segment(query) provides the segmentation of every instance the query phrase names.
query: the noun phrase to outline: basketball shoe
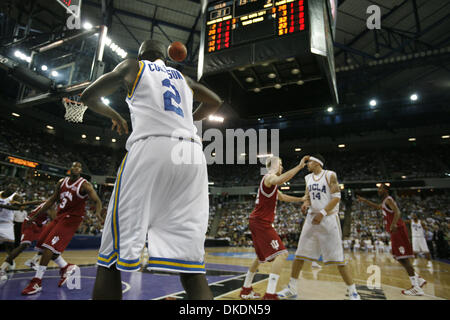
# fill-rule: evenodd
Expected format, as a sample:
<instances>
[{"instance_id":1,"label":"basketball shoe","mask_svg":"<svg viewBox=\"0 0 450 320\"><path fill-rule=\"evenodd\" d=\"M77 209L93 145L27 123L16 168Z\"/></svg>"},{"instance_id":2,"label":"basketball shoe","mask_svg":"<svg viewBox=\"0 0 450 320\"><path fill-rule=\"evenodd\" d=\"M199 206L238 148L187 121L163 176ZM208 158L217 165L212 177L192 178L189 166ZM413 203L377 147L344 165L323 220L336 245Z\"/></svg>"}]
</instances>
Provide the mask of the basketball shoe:
<instances>
[{"instance_id":1,"label":"basketball shoe","mask_svg":"<svg viewBox=\"0 0 450 320\"><path fill-rule=\"evenodd\" d=\"M427 284L427 281L423 278L419 276L417 278L417 283L418 287L423 288L424 285Z\"/></svg>"},{"instance_id":2,"label":"basketball shoe","mask_svg":"<svg viewBox=\"0 0 450 320\"><path fill-rule=\"evenodd\" d=\"M276 293L272 294L266 293L265 294L262 299L263 300L280 300L277 294Z\"/></svg>"},{"instance_id":3,"label":"basketball shoe","mask_svg":"<svg viewBox=\"0 0 450 320\"><path fill-rule=\"evenodd\" d=\"M248 288L246 287L242 287L240 294L241 299L246 300L260 299L261 297L262 296L258 293L254 291L252 287Z\"/></svg>"},{"instance_id":4,"label":"basketball shoe","mask_svg":"<svg viewBox=\"0 0 450 320\"><path fill-rule=\"evenodd\" d=\"M289 284L284 288L284 289L276 293L280 299L293 299L297 298L297 291L294 287Z\"/></svg>"},{"instance_id":5,"label":"basketball shoe","mask_svg":"<svg viewBox=\"0 0 450 320\"><path fill-rule=\"evenodd\" d=\"M37 293L41 291L42 289L42 280L38 278L33 278L28 285L22 292L22 295L32 295Z\"/></svg>"},{"instance_id":6,"label":"basketball shoe","mask_svg":"<svg viewBox=\"0 0 450 320\"><path fill-rule=\"evenodd\" d=\"M424 291L418 286L414 286L407 290L403 290L401 291L403 295L412 296L422 296L424 295Z\"/></svg>"},{"instance_id":7,"label":"basketball shoe","mask_svg":"<svg viewBox=\"0 0 450 320\"><path fill-rule=\"evenodd\" d=\"M24 265L35 270L37 270L38 264L39 266L40 257L39 255L35 255L35 256L31 258L24 262Z\"/></svg>"},{"instance_id":8,"label":"basketball shoe","mask_svg":"<svg viewBox=\"0 0 450 320\"><path fill-rule=\"evenodd\" d=\"M356 292L354 292L350 294L349 292L349 300L361 300L361 299L360 295Z\"/></svg>"},{"instance_id":9,"label":"basketball shoe","mask_svg":"<svg viewBox=\"0 0 450 320\"><path fill-rule=\"evenodd\" d=\"M321 265L320 266L317 262L313 261L312 262L312 263L311 267L314 268L322 268Z\"/></svg>"},{"instance_id":10,"label":"basketball shoe","mask_svg":"<svg viewBox=\"0 0 450 320\"><path fill-rule=\"evenodd\" d=\"M61 278L58 284L58 288L59 287L63 286L66 282L68 277L73 274L78 267L78 266L71 264L67 264L67 266L63 268L60 269L60 272Z\"/></svg>"},{"instance_id":11,"label":"basketball shoe","mask_svg":"<svg viewBox=\"0 0 450 320\"><path fill-rule=\"evenodd\" d=\"M0 270L0 281L4 281L8 279L7 276L6 272L4 270Z\"/></svg>"}]
</instances>

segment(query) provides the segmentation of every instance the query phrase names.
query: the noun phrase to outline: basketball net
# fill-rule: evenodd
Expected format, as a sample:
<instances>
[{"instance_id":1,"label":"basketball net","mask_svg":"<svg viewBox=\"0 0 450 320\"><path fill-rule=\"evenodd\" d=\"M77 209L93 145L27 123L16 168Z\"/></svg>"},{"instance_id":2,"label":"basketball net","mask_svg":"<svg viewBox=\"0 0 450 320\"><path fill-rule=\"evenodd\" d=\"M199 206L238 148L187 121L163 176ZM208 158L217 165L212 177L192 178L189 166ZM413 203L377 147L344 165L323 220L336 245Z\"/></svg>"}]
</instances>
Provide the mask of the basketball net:
<instances>
[{"instance_id":1,"label":"basketball net","mask_svg":"<svg viewBox=\"0 0 450 320\"><path fill-rule=\"evenodd\" d=\"M65 120L71 122L79 123L83 122L83 118L84 114L88 107L83 104L80 100L80 95L75 96L67 98L65 96L62 100L62 102L65 107L66 111L65 116Z\"/></svg>"}]
</instances>

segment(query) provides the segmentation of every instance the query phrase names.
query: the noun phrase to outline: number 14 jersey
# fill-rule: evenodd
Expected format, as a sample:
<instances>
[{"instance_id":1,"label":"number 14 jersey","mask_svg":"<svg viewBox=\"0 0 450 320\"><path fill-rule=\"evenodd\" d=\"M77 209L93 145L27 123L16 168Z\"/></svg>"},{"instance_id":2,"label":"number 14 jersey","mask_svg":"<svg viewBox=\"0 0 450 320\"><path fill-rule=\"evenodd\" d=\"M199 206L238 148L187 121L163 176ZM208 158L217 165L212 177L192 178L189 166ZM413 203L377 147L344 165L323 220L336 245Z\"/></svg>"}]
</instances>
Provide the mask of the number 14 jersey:
<instances>
[{"instance_id":1,"label":"number 14 jersey","mask_svg":"<svg viewBox=\"0 0 450 320\"><path fill-rule=\"evenodd\" d=\"M317 177L312 173L305 176L305 182L308 189L311 203L312 211L319 211L325 207L329 203L331 199L331 195L329 183L331 176L336 174L335 172L328 170L323 170ZM339 204L337 204L332 211L333 214L339 212Z\"/></svg>"},{"instance_id":2,"label":"number 14 jersey","mask_svg":"<svg viewBox=\"0 0 450 320\"><path fill-rule=\"evenodd\" d=\"M194 139L200 143L200 139L196 134L196 129L193 122L192 110L193 106L193 93L182 74L176 69L166 66L162 60L158 59L153 62L145 60L139 62L139 71L132 88L128 94L126 100L129 106L132 125L132 132L127 141L126 148L129 151L133 143L138 140L146 138L150 136L164 136L177 138Z\"/></svg>"}]
</instances>

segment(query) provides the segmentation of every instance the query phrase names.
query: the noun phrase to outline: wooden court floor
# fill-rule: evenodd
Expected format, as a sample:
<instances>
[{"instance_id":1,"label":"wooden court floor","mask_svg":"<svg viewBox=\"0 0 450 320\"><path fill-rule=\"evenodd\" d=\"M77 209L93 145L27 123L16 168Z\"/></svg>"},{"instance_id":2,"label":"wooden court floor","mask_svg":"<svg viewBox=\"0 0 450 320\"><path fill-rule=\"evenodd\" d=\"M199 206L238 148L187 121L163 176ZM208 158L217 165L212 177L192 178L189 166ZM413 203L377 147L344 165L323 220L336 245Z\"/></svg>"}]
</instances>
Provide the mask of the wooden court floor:
<instances>
[{"instance_id":1,"label":"wooden court floor","mask_svg":"<svg viewBox=\"0 0 450 320\"><path fill-rule=\"evenodd\" d=\"M419 258L415 269L428 283L423 287L425 295L421 297L406 297L401 294L401 290L410 288L410 282L406 273L399 263L393 259L389 253L375 253L359 252L355 253L346 251L346 258L349 262L356 285L363 299L412 300L421 300L450 299L450 264L433 260L433 268L427 268L425 259ZM326 266L321 264L322 268L312 268L310 262L305 262L298 284L299 300L346 300L346 286L342 281L336 266ZM205 264L216 264L234 266L239 266L241 270L250 265L255 251L251 248L240 248L218 247L216 248L206 248ZM80 266L96 264L97 250L70 250L63 253L64 260ZM292 262L293 252L285 262L278 284L277 290L281 290L289 281ZM239 289L236 285L229 291L214 298L220 300L239 300ZM16 259L16 269L28 269L23 263L34 255L34 251L26 251ZM267 284L267 276L262 280L256 281L253 286L256 292L264 294ZM258 273L266 275L270 273L270 263L260 265ZM380 287L373 287L375 279L379 279ZM5 256L3 251L0 255L0 261L4 262ZM48 267L57 267L52 261ZM242 280L245 271L241 271L242 276L237 278Z\"/></svg>"}]
</instances>

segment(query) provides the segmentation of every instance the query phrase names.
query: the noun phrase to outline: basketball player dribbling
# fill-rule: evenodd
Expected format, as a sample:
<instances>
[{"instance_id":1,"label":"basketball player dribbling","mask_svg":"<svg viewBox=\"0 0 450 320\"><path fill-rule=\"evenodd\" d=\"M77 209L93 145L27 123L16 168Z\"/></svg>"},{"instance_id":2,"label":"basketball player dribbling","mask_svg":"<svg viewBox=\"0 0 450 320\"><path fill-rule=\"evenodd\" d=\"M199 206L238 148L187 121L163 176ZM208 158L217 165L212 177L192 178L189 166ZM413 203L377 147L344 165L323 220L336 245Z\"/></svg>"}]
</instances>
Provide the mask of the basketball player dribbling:
<instances>
[{"instance_id":1,"label":"basketball player dribbling","mask_svg":"<svg viewBox=\"0 0 450 320\"><path fill-rule=\"evenodd\" d=\"M246 275L243 286L240 293L240 297L245 300L252 299L258 299L262 295L253 291L252 284L253 279L259 265L266 262L273 262L271 268L266 292L262 300L279 300L275 290L284 261L287 258L288 252L273 225L276 209L277 200L289 202L302 202L306 199L282 194L278 189L278 186L292 179L304 167L308 157L306 155L297 166L283 174L282 160L278 157L272 157L268 159L266 165L269 172L262 178L258 192L255 208L250 215L249 225L255 250L257 256L253 261Z\"/></svg>"},{"instance_id":2,"label":"basketball player dribbling","mask_svg":"<svg viewBox=\"0 0 450 320\"><path fill-rule=\"evenodd\" d=\"M82 166L81 162L73 162L70 169L70 176L59 180L53 194L45 203L26 223L31 224L39 219L42 214L46 214L55 202L59 202L57 214L56 218L46 227L41 232L36 247L42 254L35 276L28 285L22 292L23 295L30 295L38 293L42 290L42 278L51 259L60 267L60 272L61 278L58 285L60 287L65 284L68 278L78 267L65 261L61 255L68 245L81 223L85 214L86 201L88 197L96 203L96 215L99 216L102 208L102 203L92 185L81 176Z\"/></svg>"},{"instance_id":3,"label":"basketball player dribbling","mask_svg":"<svg viewBox=\"0 0 450 320\"><path fill-rule=\"evenodd\" d=\"M324 170L323 168L325 161L321 155L315 155L308 158L307 167L311 173L305 176L305 201L302 206L302 213L308 211L301 233L291 272L291 278L287 287L278 293L281 298L292 299L297 297L297 283L304 261L318 261L321 255L325 265L337 265L338 270L348 289L348 295L350 300L361 300L357 291L347 263L344 258L341 229L339 218L339 204L341 195L336 173L330 170Z\"/></svg>"},{"instance_id":4,"label":"basketball player dribbling","mask_svg":"<svg viewBox=\"0 0 450 320\"><path fill-rule=\"evenodd\" d=\"M188 299L202 300L214 298L205 277L204 248L209 212L207 168L201 142L193 121L202 120L220 108L222 101L216 94L182 74L177 70L166 65L167 47L159 41L149 40L142 43L137 59L128 59L119 64L113 71L102 76L83 92L81 100L89 109L112 119L114 128L120 133L128 133L128 123L116 112L101 101L101 97L110 95L123 87L129 92L126 101L129 107L133 130L126 143L127 153L118 171L116 182L109 205L97 262L98 268L92 299L122 299L121 271L138 271L141 266L141 253L148 239L148 269L178 273ZM177 162L178 151L189 153L198 161ZM194 100L202 102L196 111L192 112Z\"/></svg>"},{"instance_id":5,"label":"basketball player dribbling","mask_svg":"<svg viewBox=\"0 0 450 320\"><path fill-rule=\"evenodd\" d=\"M410 296L421 296L425 294L422 288L427 282L416 273L409 259L414 257L413 251L409 240L406 226L404 222L401 218L401 213L394 199L389 194L389 187L385 184L381 184L378 188L378 194L382 200L382 204L378 204L357 195L357 199L373 208L380 210L382 213L384 218L386 231L390 233L391 241L392 254L397 261L404 267L411 281L411 288L407 290L402 290L402 294Z\"/></svg>"}]
</instances>

